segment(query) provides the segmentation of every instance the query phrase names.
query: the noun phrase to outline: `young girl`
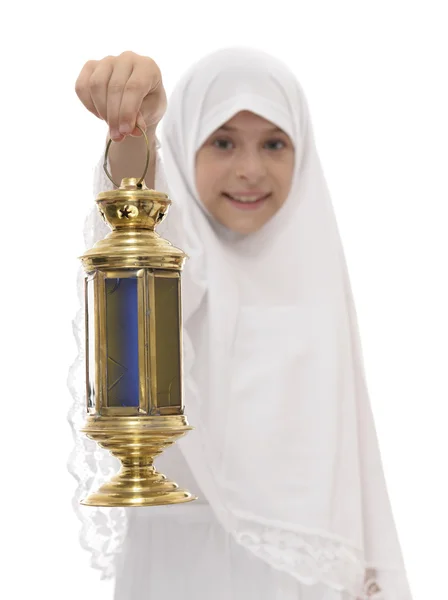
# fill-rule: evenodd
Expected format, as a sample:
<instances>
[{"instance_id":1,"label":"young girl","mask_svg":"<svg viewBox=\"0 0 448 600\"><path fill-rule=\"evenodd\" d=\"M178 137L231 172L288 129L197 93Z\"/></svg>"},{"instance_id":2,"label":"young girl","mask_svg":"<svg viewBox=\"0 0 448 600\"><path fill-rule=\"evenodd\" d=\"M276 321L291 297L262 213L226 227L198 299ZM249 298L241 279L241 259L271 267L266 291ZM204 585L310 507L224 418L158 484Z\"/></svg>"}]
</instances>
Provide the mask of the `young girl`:
<instances>
[{"instance_id":1,"label":"young girl","mask_svg":"<svg viewBox=\"0 0 448 600\"><path fill-rule=\"evenodd\" d=\"M177 84L167 106L160 70L151 59L128 52L85 64L77 83L77 94L89 110L107 122L112 140L109 168L114 181L143 173L146 149L136 124L145 128L151 143L153 160L146 184L170 195L174 205L158 232L190 255L183 274L185 412L195 429L163 454L157 464L166 475L200 498L194 503L174 506L108 510L83 508L83 518L91 527L85 530L85 543L94 550L96 566L116 578L115 600L399 600L411 598L384 478L372 414L366 386L352 292L331 201L315 145L309 111L302 88L286 66L271 56L251 49L234 48L217 51L195 64ZM109 475L114 462L94 444L80 437L77 465L90 465L88 477L73 467L80 481L77 499L85 494L96 475ZM86 241L89 247L108 233L95 208L88 220ZM96 171L95 194L112 188L100 162ZM164 115L160 145L154 131Z\"/></svg>"}]
</instances>

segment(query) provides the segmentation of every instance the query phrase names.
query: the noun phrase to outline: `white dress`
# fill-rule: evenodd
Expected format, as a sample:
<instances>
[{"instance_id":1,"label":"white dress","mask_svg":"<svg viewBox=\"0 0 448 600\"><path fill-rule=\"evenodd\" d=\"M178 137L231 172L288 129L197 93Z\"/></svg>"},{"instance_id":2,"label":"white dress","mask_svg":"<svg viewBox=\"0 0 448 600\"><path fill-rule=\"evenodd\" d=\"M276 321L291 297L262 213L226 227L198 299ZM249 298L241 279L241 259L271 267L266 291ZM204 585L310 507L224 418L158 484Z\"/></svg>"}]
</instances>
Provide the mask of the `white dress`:
<instances>
[{"instance_id":1,"label":"white dress","mask_svg":"<svg viewBox=\"0 0 448 600\"><path fill-rule=\"evenodd\" d=\"M302 585L287 574L274 569L251 554L231 538L216 519L207 501L201 496L201 492L178 446L173 446L158 460L157 465L162 472L200 498L195 502L172 506L135 508L128 511L128 535L124 542L122 553L118 556L116 566L116 583L114 600L306 600L326 600L328 592L321 586L306 587L306 596L301 593Z\"/></svg>"}]
</instances>

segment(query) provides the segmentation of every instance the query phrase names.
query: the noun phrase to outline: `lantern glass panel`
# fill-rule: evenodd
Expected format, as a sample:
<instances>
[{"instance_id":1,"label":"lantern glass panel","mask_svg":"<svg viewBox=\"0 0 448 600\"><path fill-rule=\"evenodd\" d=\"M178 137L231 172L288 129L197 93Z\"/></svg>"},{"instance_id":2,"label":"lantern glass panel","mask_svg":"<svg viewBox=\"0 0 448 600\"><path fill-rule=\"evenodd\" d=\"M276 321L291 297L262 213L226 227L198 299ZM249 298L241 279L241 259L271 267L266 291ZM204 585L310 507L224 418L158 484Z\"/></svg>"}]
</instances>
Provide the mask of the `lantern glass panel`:
<instances>
[{"instance_id":1,"label":"lantern glass panel","mask_svg":"<svg viewBox=\"0 0 448 600\"><path fill-rule=\"evenodd\" d=\"M96 372L95 351L95 342L96 338L95 333L95 311L94 282L93 278L86 279L87 293L87 323L86 327L87 333L87 342L86 346L87 350L87 406L89 410L95 408L96 390L96 385L95 376Z\"/></svg>"},{"instance_id":2,"label":"lantern glass panel","mask_svg":"<svg viewBox=\"0 0 448 600\"><path fill-rule=\"evenodd\" d=\"M139 375L138 312L138 279L135 277L105 278L106 304L107 401L107 407L139 407Z\"/></svg>"},{"instance_id":3,"label":"lantern glass panel","mask_svg":"<svg viewBox=\"0 0 448 600\"><path fill-rule=\"evenodd\" d=\"M180 336L180 323L179 292L180 278L155 276L155 289L156 338L157 369L156 373L157 387L157 404L158 408L167 407L182 407L181 388Z\"/></svg>"}]
</instances>

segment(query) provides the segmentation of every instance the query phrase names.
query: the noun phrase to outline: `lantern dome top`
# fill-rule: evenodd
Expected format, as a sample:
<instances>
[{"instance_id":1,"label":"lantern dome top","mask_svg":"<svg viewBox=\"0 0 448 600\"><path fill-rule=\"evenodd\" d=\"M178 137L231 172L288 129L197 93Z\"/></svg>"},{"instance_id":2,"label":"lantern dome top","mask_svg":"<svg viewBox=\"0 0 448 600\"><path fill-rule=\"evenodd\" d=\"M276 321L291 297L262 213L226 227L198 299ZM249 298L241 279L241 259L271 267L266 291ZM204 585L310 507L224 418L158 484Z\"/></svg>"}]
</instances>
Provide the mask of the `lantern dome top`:
<instances>
[{"instance_id":1,"label":"lantern dome top","mask_svg":"<svg viewBox=\"0 0 448 600\"><path fill-rule=\"evenodd\" d=\"M119 188L99 193L96 202L101 216L112 230L104 239L99 241L81 257L84 267L88 271L101 267L110 268L152 268L181 270L186 257L185 253L160 236L155 230L156 226L162 222L167 215L172 201L167 194L147 188L144 182L140 184L138 178L124 178Z\"/></svg>"}]
</instances>

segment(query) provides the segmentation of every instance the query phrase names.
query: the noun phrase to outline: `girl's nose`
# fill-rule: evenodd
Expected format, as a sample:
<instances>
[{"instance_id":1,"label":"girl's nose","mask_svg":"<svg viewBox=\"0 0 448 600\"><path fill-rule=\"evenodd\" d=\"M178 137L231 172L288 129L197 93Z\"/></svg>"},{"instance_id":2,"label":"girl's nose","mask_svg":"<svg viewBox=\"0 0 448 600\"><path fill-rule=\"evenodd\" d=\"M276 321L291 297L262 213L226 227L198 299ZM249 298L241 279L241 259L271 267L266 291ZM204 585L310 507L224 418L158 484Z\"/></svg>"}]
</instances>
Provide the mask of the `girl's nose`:
<instances>
[{"instance_id":1,"label":"girl's nose","mask_svg":"<svg viewBox=\"0 0 448 600\"><path fill-rule=\"evenodd\" d=\"M256 183L266 175L266 167L262 158L256 153L245 153L245 155L237 157L235 170L237 177L245 180L252 184Z\"/></svg>"}]
</instances>

